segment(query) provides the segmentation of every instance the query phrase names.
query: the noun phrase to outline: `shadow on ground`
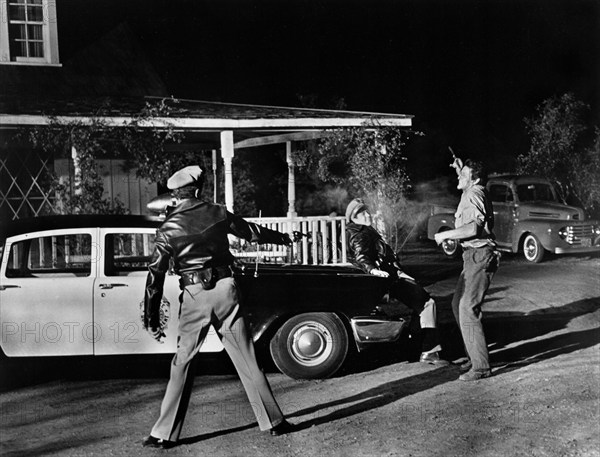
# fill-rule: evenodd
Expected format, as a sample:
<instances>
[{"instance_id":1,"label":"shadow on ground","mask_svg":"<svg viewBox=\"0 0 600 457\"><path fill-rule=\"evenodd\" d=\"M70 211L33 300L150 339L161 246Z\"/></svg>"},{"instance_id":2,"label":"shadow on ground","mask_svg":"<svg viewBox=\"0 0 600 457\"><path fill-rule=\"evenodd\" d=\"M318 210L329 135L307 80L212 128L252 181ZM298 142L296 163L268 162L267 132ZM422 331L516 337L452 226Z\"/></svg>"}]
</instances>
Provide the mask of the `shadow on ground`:
<instances>
[{"instance_id":1,"label":"shadow on ground","mask_svg":"<svg viewBox=\"0 0 600 457\"><path fill-rule=\"evenodd\" d=\"M600 333L597 328L578 332L570 332L548 338L538 339L544 335L560 330L564 330L572 319L596 311L600 306L600 297L575 302L559 307L552 307L525 313L490 312L485 314L484 325L488 345L494 352L491 357L492 366L504 366L503 371L511 370L530 363L600 343ZM7 358L3 357L0 363L0 391L38 384L60 379L83 380L133 378L168 378L171 355L136 356ZM405 334L397 343L378 345L360 353L352 352L337 376L369 371L392 364L405 361L414 362L418 358L420 345L417 337L410 338ZM443 344L443 356L450 361L465 357L460 331L450 317L439 327ZM228 356L224 354L203 354L197 366L197 373L211 375L236 373ZM438 315L451 316L450 297L436 297L438 304ZM277 371L264 352L261 359L265 372ZM494 293L503 291L502 287L490 289L489 301L494 300ZM524 342L516 347L505 348L520 342Z\"/></svg>"},{"instance_id":2,"label":"shadow on ground","mask_svg":"<svg viewBox=\"0 0 600 457\"><path fill-rule=\"evenodd\" d=\"M168 379L173 354L155 354L140 356L109 356L65 357L3 358L0 362L0 392L22 387L30 386L58 380L71 380L134 379L159 378ZM202 363L197 363L197 375L213 375L234 374L235 370L232 363L225 353L202 355Z\"/></svg>"},{"instance_id":3,"label":"shadow on ground","mask_svg":"<svg viewBox=\"0 0 600 457\"><path fill-rule=\"evenodd\" d=\"M558 330L564 330L574 318L596 311L600 304L599 298L574 302L557 308L549 308L526 314L493 313L486 322L486 331L492 348L501 349L493 354L492 361L495 368L494 375L498 376L531 364L592 346L600 343L600 334L597 327L574 331L570 331L547 337L542 337ZM298 410L288 415L296 425L298 431L379 408L418 393L457 379L459 371L454 367L447 367L397 379L366 390L362 392ZM402 350L390 355L388 351L378 351L389 355L376 358L372 352L361 360L354 360L358 365L345 373L371 370L400 360ZM255 426L249 423L245 426L187 438L181 444L190 444L212 437L240 431ZM408 418L418 405L406 404L404 412ZM455 343L450 348L450 352L459 350L463 343ZM293 419L308 415L313 417L301 422ZM511 348L505 347L519 342L523 343ZM336 410L324 412L332 407Z\"/></svg>"},{"instance_id":4,"label":"shadow on ground","mask_svg":"<svg viewBox=\"0 0 600 457\"><path fill-rule=\"evenodd\" d=\"M560 307L548 308L526 314L492 313L485 323L485 329L491 349L498 349L491 357L495 377L511 371L561 355L600 344L600 333L597 326L580 330L569 331L543 338L543 337L559 330L564 330L574 318L597 311L600 306L600 297L574 302ZM298 417L310 414L318 416L297 424L300 430L331 421L345 418L389 404L409 396L456 379L459 371L451 368L439 368L437 370L398 379L350 396L296 411L289 417ZM459 352L463 342L455 341L450 345L449 352ZM316 413L332 407L338 407L335 411L321 415ZM378 362L371 362L371 369ZM406 414L412 414L407 409Z\"/></svg>"},{"instance_id":5,"label":"shadow on ground","mask_svg":"<svg viewBox=\"0 0 600 457\"><path fill-rule=\"evenodd\" d=\"M582 325L569 327L573 320L598 311L600 304L600 297L573 302L560 307L551 307L527 313L488 313L484 324L490 347L493 351L492 360L496 377L523 367L596 345L600 340L596 317L587 321L579 320ZM415 375L401 377L350 395L333 398L329 401L297 409L287 416L297 424L297 430L302 430L336 420L347 418L388 405L448 382L454 382L459 374L456 367L429 370ZM167 378L170 356L135 358L111 357L88 360L53 361L45 359L45 369L34 364L22 371L22 376L40 375L38 381L73 377L77 379L138 378L157 376ZM345 374L371 370L400 361L406 350L397 346L396 351L388 350L372 351L358 355L346 369ZM442 328L446 351L450 357L462 355L462 344L457 329L449 324ZM257 427L254 422L239 426L186 438L180 444L189 444ZM206 357L200 365L202 370L208 370L218 374L232 371L226 357L213 358L213 363L207 363L210 358ZM102 434L77 438L68 442L69 450L89 444L90 440L100 440ZM83 382L70 392L74 404L85 405L77 400L90 395ZM400 421L403 415L409 417L420 406L407 402L398 411ZM61 451L67 443L59 442L34 450L40 453ZM152 400L157 402L162 392L151 392ZM138 406L140 398L133 397L128 401ZM104 386L107 391L115 388L114 383ZM2 370L3 380L6 375L4 364ZM133 406L123 403L124 410ZM52 416L46 416L45 420L53 420ZM90 418L80 412L82 418Z\"/></svg>"},{"instance_id":6,"label":"shadow on ground","mask_svg":"<svg viewBox=\"0 0 600 457\"><path fill-rule=\"evenodd\" d=\"M600 297L578 301L559 307L551 307L527 313L489 312L484 315L484 329L490 351L494 351L489 359L494 367L505 366L516 367L594 345L600 342L600 332L598 327L587 330L569 332L548 338L539 338L548 334L565 329L574 318L588 314L600 309ZM396 343L369 349L352 357L351 363L346 364L341 373L345 374L369 371L394 363L405 361L414 362L419 358L419 339L405 337ZM449 360L459 360L465 357L461 334L457 325L450 319L446 319L440 330L443 347L443 357ZM438 304L438 314L451 315L451 295L447 297L435 297ZM491 297L486 301L493 301L493 292L501 292L504 288L489 289ZM524 342L514 347L502 349L520 342Z\"/></svg>"}]
</instances>

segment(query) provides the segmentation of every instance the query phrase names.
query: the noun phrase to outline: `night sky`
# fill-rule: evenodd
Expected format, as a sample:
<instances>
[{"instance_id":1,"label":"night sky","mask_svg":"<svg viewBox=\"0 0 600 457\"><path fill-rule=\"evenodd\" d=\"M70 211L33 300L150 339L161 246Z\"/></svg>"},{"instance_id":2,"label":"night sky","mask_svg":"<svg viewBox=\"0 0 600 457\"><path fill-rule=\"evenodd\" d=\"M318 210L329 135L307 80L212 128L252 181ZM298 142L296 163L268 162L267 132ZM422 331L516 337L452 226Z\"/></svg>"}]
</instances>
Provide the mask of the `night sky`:
<instances>
[{"instance_id":1,"label":"night sky","mask_svg":"<svg viewBox=\"0 0 600 457\"><path fill-rule=\"evenodd\" d=\"M512 158L530 147L522 118L534 115L535 107L546 98L570 91L591 106L590 123L599 124L600 64L600 3L596 0L534 0L516 1L470 0L439 0L249 1L117 0L104 1L58 0L59 32L70 30L59 37L62 54L72 52L86 41L70 39L69 33L92 40L125 21L139 38L149 58L175 97L229 102L289 106L299 106L298 94L315 96L318 108L328 108L341 97L349 110L415 114L414 127L427 133L427 149L438 154L450 145L465 156L484 156L497 168L510 167Z\"/></svg>"}]
</instances>

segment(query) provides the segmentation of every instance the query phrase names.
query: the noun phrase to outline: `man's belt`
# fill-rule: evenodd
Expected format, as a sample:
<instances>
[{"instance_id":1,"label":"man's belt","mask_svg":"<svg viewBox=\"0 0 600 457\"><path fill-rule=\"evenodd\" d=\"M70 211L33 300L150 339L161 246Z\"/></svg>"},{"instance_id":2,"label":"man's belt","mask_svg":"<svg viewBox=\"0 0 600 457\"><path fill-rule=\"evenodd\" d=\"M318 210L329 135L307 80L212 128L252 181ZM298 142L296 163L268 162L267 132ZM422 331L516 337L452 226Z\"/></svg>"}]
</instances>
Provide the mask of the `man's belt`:
<instances>
[{"instance_id":1,"label":"man's belt","mask_svg":"<svg viewBox=\"0 0 600 457\"><path fill-rule=\"evenodd\" d=\"M490 248L494 249L495 247L495 245L494 244L490 244L490 242L487 242L487 243L480 246L472 246L466 245L462 243L460 244L463 250L479 249L486 248Z\"/></svg>"},{"instance_id":2,"label":"man's belt","mask_svg":"<svg viewBox=\"0 0 600 457\"><path fill-rule=\"evenodd\" d=\"M183 287L196 284L201 284L206 289L212 289L218 280L225 278L234 276L230 266L219 266L217 267L209 267L185 272L181 273L180 283Z\"/></svg>"}]
</instances>

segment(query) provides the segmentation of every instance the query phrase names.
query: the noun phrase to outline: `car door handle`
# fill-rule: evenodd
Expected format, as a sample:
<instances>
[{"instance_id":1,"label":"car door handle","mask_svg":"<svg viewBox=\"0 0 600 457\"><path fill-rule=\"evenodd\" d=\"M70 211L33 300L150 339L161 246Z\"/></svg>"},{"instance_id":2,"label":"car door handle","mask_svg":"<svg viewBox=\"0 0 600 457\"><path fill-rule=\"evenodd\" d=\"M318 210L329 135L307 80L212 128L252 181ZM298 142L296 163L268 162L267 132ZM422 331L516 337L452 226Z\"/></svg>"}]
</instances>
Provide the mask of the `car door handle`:
<instances>
[{"instance_id":1,"label":"car door handle","mask_svg":"<svg viewBox=\"0 0 600 457\"><path fill-rule=\"evenodd\" d=\"M5 289L12 288L21 288L21 286L17 285L13 285L7 284L9 285L0 285L0 291L7 290Z\"/></svg>"},{"instance_id":2,"label":"car door handle","mask_svg":"<svg viewBox=\"0 0 600 457\"><path fill-rule=\"evenodd\" d=\"M128 284L118 283L110 283L108 284L101 284L99 285L100 289L111 289L115 287L128 287Z\"/></svg>"}]
</instances>

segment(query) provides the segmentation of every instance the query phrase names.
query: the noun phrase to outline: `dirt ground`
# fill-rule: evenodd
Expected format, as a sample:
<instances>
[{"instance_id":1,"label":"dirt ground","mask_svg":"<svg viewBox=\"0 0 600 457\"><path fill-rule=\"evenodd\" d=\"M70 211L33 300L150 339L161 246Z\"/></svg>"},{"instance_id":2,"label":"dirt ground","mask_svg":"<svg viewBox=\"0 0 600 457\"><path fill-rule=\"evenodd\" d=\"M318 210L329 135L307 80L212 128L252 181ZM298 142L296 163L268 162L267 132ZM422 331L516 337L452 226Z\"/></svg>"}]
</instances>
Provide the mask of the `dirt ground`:
<instances>
[{"instance_id":1,"label":"dirt ground","mask_svg":"<svg viewBox=\"0 0 600 457\"><path fill-rule=\"evenodd\" d=\"M554 257L539 265L527 264L518 257L505 256L493 283L485 308L485 327L495 376L472 383L458 381L458 367L438 368L406 360L406 353L399 343L356 355L336 377L319 381L295 381L271 370L267 376L286 416L299 427L296 432L278 438L259 432L239 381L224 358L207 359L196 380L180 446L167 450L143 449L140 443L155 421L168 376L168 358L41 361L3 361L0 425L0 455L136 456L140 455L199 456L564 456L600 456L600 355L600 258L596 256ZM404 259L406 267L421 279L437 300L446 357L459 362L463 355L458 331L451 318L450 301L460 266L426 249L409 252Z\"/></svg>"}]
</instances>

